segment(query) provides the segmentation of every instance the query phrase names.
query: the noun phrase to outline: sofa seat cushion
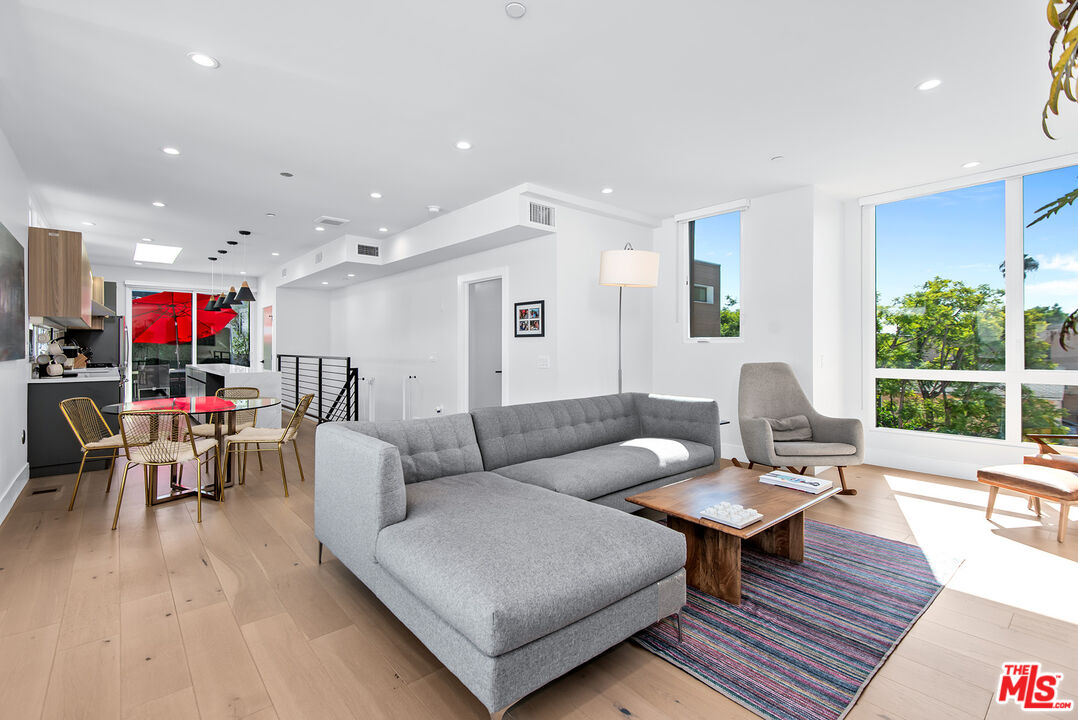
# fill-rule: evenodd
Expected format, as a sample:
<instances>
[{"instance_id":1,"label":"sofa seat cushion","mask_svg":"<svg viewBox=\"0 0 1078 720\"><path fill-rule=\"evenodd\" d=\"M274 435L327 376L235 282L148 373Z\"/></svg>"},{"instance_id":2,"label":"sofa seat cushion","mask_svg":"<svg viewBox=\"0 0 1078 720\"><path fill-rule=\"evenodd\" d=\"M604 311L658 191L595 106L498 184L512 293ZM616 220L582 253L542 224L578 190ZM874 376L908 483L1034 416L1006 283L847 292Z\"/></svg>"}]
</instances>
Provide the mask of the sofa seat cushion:
<instances>
[{"instance_id":1,"label":"sofa seat cushion","mask_svg":"<svg viewBox=\"0 0 1078 720\"><path fill-rule=\"evenodd\" d=\"M713 447L691 441L660 438L639 438L620 442L612 443L559 456L539 459L499 468L495 472L518 481L540 486L561 493L589 500L661 478L712 464L715 460Z\"/></svg>"},{"instance_id":2,"label":"sofa seat cushion","mask_svg":"<svg viewBox=\"0 0 1078 720\"><path fill-rule=\"evenodd\" d=\"M378 532L375 559L411 592L485 654L493 658L575 622L678 571L685 564L685 537L651 521L487 472L453 476L407 485L407 518Z\"/></svg>"},{"instance_id":3,"label":"sofa seat cushion","mask_svg":"<svg viewBox=\"0 0 1078 720\"><path fill-rule=\"evenodd\" d=\"M774 442L775 455L789 457L807 456L811 457L855 455L858 449L853 445L844 443L800 441Z\"/></svg>"}]
</instances>

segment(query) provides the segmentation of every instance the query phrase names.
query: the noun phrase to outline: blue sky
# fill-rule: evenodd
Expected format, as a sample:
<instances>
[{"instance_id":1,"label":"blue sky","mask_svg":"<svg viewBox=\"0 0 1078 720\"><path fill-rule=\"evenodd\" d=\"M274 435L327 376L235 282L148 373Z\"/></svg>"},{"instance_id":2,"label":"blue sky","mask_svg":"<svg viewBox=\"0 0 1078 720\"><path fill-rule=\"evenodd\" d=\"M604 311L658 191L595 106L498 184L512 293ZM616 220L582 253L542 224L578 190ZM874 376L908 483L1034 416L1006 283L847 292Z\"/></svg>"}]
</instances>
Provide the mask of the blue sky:
<instances>
[{"instance_id":1,"label":"blue sky","mask_svg":"<svg viewBox=\"0 0 1078 720\"><path fill-rule=\"evenodd\" d=\"M998 268L1004 257L1004 182L993 183L880 205L876 209L876 235L877 287L883 304L888 304L936 275L962 281L972 285L986 284L1002 290L1004 279ZM1078 307L1078 207L1069 207L1056 215L1024 231L1025 252L1034 256L1040 263L1040 269L1030 274L1026 284L1026 306L1047 305L1057 302L1069 311ZM1078 166L1027 176L1024 182L1024 226L1036 216L1036 209L1078 186Z\"/></svg>"},{"instance_id":2,"label":"blue sky","mask_svg":"<svg viewBox=\"0 0 1078 720\"><path fill-rule=\"evenodd\" d=\"M721 264L720 276L722 300L724 304L727 295L739 299L740 293L739 279L740 243L740 211L705 218L695 221L694 237L695 251L695 259Z\"/></svg>"}]
</instances>

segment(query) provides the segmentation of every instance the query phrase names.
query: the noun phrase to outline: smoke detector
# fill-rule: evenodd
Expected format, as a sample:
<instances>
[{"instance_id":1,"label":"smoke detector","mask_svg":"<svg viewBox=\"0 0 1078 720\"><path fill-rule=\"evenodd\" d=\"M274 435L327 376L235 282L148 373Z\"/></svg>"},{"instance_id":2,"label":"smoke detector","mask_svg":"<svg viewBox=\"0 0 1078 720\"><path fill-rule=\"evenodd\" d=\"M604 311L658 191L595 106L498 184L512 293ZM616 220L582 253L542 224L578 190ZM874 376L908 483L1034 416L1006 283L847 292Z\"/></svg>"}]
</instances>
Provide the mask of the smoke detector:
<instances>
[{"instance_id":1,"label":"smoke detector","mask_svg":"<svg viewBox=\"0 0 1078 720\"><path fill-rule=\"evenodd\" d=\"M526 8L524 4L520 2L509 2L505 7L505 11L508 17L512 19L521 19L526 13Z\"/></svg>"}]
</instances>

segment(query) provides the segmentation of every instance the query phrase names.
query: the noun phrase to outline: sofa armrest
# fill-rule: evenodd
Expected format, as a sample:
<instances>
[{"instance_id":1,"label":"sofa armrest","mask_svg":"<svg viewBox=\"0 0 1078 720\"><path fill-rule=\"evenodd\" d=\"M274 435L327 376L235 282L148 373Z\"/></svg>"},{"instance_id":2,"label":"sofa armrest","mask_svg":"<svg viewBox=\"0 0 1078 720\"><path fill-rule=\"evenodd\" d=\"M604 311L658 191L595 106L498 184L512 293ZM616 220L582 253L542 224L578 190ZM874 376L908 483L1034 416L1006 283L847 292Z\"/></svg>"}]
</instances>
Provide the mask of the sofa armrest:
<instances>
[{"instance_id":1,"label":"sofa armrest","mask_svg":"<svg viewBox=\"0 0 1078 720\"><path fill-rule=\"evenodd\" d=\"M373 561L377 533L386 526L402 521L406 515L406 493L400 456L396 446L361 433L355 428L359 423L339 422L321 424L316 431L315 535L343 560L347 556Z\"/></svg>"},{"instance_id":2,"label":"sofa armrest","mask_svg":"<svg viewBox=\"0 0 1078 720\"><path fill-rule=\"evenodd\" d=\"M641 430L645 436L688 440L712 446L714 453L714 461L718 461L720 457L720 436L719 413L717 402L711 399L687 397L667 396L641 393L636 396L637 411L641 422Z\"/></svg>"},{"instance_id":3,"label":"sofa armrest","mask_svg":"<svg viewBox=\"0 0 1078 720\"><path fill-rule=\"evenodd\" d=\"M742 445L748 460L755 463L775 466L779 464L775 457L773 431L768 421L764 418L752 417L754 418L741 417L739 423Z\"/></svg>"}]
</instances>

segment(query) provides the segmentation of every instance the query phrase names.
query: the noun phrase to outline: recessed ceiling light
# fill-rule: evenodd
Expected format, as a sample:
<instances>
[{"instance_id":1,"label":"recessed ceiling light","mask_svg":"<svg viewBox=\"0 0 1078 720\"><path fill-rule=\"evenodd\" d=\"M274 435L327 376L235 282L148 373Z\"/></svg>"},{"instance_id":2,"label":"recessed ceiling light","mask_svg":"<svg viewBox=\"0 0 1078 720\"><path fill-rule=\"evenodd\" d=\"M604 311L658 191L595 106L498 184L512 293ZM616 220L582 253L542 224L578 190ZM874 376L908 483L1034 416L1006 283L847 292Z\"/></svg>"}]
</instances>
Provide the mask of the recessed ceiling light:
<instances>
[{"instance_id":1,"label":"recessed ceiling light","mask_svg":"<svg viewBox=\"0 0 1078 720\"><path fill-rule=\"evenodd\" d=\"M285 171L279 173L282 177L289 178L295 177L294 176L294 174L290 172Z\"/></svg>"},{"instance_id":2,"label":"recessed ceiling light","mask_svg":"<svg viewBox=\"0 0 1078 720\"><path fill-rule=\"evenodd\" d=\"M325 231L325 228L321 226L316 226L314 231L323 232Z\"/></svg>"},{"instance_id":3,"label":"recessed ceiling light","mask_svg":"<svg viewBox=\"0 0 1078 720\"><path fill-rule=\"evenodd\" d=\"M242 270L240 272L241 275L246 275L248 271Z\"/></svg>"},{"instance_id":4,"label":"recessed ceiling light","mask_svg":"<svg viewBox=\"0 0 1078 720\"><path fill-rule=\"evenodd\" d=\"M264 214L267 215L265 216L272 218L276 217L276 213L270 212L268 212Z\"/></svg>"},{"instance_id":5,"label":"recessed ceiling light","mask_svg":"<svg viewBox=\"0 0 1078 720\"><path fill-rule=\"evenodd\" d=\"M388 232L389 230L388 228L383 226L378 228L378 231L384 233Z\"/></svg>"},{"instance_id":6,"label":"recessed ceiling light","mask_svg":"<svg viewBox=\"0 0 1078 720\"><path fill-rule=\"evenodd\" d=\"M346 276L350 278L351 278L355 277L355 273L350 273Z\"/></svg>"},{"instance_id":7,"label":"recessed ceiling light","mask_svg":"<svg viewBox=\"0 0 1078 720\"><path fill-rule=\"evenodd\" d=\"M381 199L383 195L379 192L371 192L369 196L373 199Z\"/></svg>"},{"instance_id":8,"label":"recessed ceiling light","mask_svg":"<svg viewBox=\"0 0 1078 720\"><path fill-rule=\"evenodd\" d=\"M272 252L271 255L276 257L277 256L281 255L280 254L279 252Z\"/></svg>"},{"instance_id":9,"label":"recessed ceiling light","mask_svg":"<svg viewBox=\"0 0 1078 720\"><path fill-rule=\"evenodd\" d=\"M156 201L151 204L155 207L160 208L166 207L165 203L158 201Z\"/></svg>"},{"instance_id":10,"label":"recessed ceiling light","mask_svg":"<svg viewBox=\"0 0 1078 720\"><path fill-rule=\"evenodd\" d=\"M611 194L614 192L613 188L607 187L605 187L601 189L601 193L604 194Z\"/></svg>"},{"instance_id":11,"label":"recessed ceiling light","mask_svg":"<svg viewBox=\"0 0 1078 720\"><path fill-rule=\"evenodd\" d=\"M939 87L942 83L941 79L935 78L924 80L924 81L917 85L917 89L921 91L928 91Z\"/></svg>"},{"instance_id":12,"label":"recessed ceiling light","mask_svg":"<svg viewBox=\"0 0 1078 720\"><path fill-rule=\"evenodd\" d=\"M455 147L459 150L470 150L472 147L472 143L466 140L461 140L456 142Z\"/></svg>"},{"instance_id":13,"label":"recessed ceiling light","mask_svg":"<svg viewBox=\"0 0 1078 720\"><path fill-rule=\"evenodd\" d=\"M142 242L153 242L153 239L148 237L144 237L140 240L142 240Z\"/></svg>"},{"instance_id":14,"label":"recessed ceiling light","mask_svg":"<svg viewBox=\"0 0 1078 720\"><path fill-rule=\"evenodd\" d=\"M962 167L965 169L969 169L977 167L981 165L981 161L971 161L963 164Z\"/></svg>"},{"instance_id":15,"label":"recessed ceiling light","mask_svg":"<svg viewBox=\"0 0 1078 720\"><path fill-rule=\"evenodd\" d=\"M427 208L429 213L437 213L441 212L441 207L437 205L428 205Z\"/></svg>"},{"instance_id":16,"label":"recessed ceiling light","mask_svg":"<svg viewBox=\"0 0 1078 720\"><path fill-rule=\"evenodd\" d=\"M82 225L92 227L96 225L97 224L91 221L84 221L83 220Z\"/></svg>"},{"instance_id":17,"label":"recessed ceiling light","mask_svg":"<svg viewBox=\"0 0 1078 720\"><path fill-rule=\"evenodd\" d=\"M322 281L321 284L323 285L327 285L330 283L327 281Z\"/></svg>"},{"instance_id":18,"label":"recessed ceiling light","mask_svg":"<svg viewBox=\"0 0 1078 720\"><path fill-rule=\"evenodd\" d=\"M172 156L177 156L181 154L179 149L169 146L161 148L161 151L166 154Z\"/></svg>"},{"instance_id":19,"label":"recessed ceiling light","mask_svg":"<svg viewBox=\"0 0 1078 720\"><path fill-rule=\"evenodd\" d=\"M141 262L135 262L135 264L139 266L143 265L143 263Z\"/></svg>"},{"instance_id":20,"label":"recessed ceiling light","mask_svg":"<svg viewBox=\"0 0 1078 720\"><path fill-rule=\"evenodd\" d=\"M191 52L186 55L191 61L200 66L205 68L214 69L218 68L220 64L218 60L208 55L197 52Z\"/></svg>"},{"instance_id":21,"label":"recessed ceiling light","mask_svg":"<svg viewBox=\"0 0 1078 720\"><path fill-rule=\"evenodd\" d=\"M137 263L138 261L166 264L172 264L176 259L182 250L182 247L154 245L140 242L136 244L133 258Z\"/></svg>"},{"instance_id":22,"label":"recessed ceiling light","mask_svg":"<svg viewBox=\"0 0 1078 720\"><path fill-rule=\"evenodd\" d=\"M521 19L526 13L526 9L525 5L519 2L509 2L505 7L506 14L512 19Z\"/></svg>"}]
</instances>

